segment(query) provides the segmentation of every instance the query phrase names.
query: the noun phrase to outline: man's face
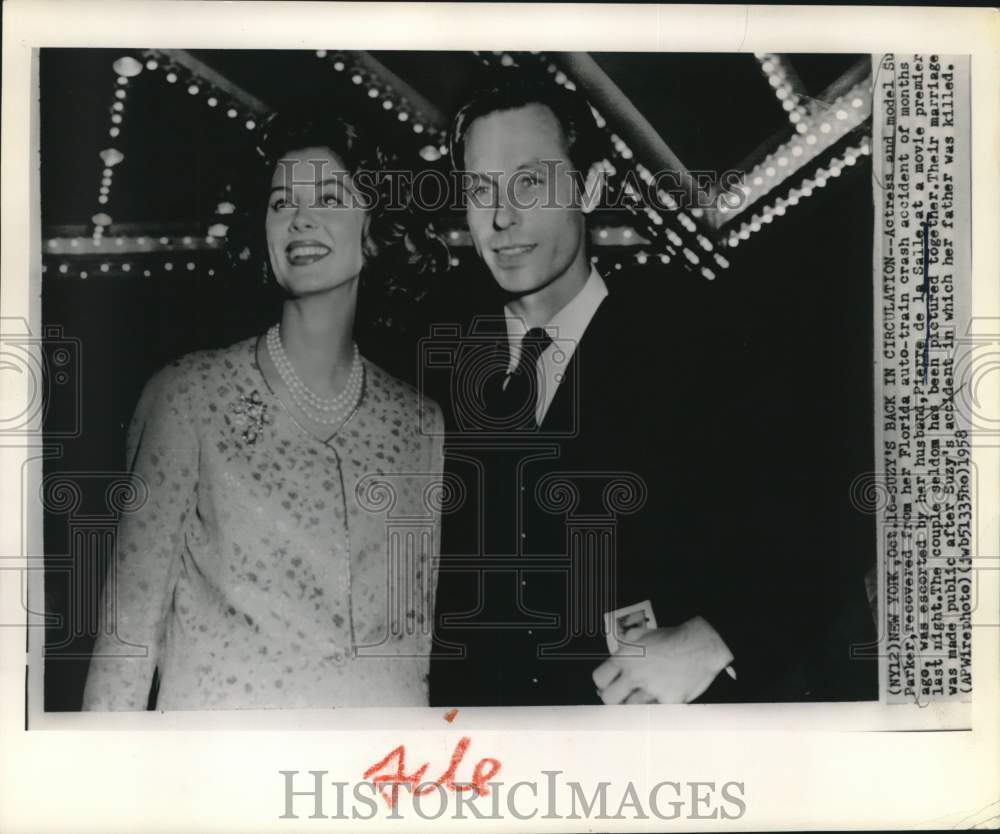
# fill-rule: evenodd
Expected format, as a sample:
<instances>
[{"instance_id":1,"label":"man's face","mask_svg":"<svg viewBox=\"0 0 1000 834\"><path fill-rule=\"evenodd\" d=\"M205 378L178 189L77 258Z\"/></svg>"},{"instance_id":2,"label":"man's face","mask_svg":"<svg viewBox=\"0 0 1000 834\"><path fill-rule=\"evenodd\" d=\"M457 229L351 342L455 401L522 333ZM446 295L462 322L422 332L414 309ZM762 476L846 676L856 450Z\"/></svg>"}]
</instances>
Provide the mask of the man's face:
<instances>
[{"instance_id":1,"label":"man's face","mask_svg":"<svg viewBox=\"0 0 1000 834\"><path fill-rule=\"evenodd\" d=\"M465 137L465 168L476 177L468 195L467 220L473 243L501 288L520 297L554 287L566 276L587 269L585 250L585 221L580 206L578 181L586 172L574 176L559 122L547 106L531 104L513 110L497 111L473 121Z\"/></svg>"}]
</instances>

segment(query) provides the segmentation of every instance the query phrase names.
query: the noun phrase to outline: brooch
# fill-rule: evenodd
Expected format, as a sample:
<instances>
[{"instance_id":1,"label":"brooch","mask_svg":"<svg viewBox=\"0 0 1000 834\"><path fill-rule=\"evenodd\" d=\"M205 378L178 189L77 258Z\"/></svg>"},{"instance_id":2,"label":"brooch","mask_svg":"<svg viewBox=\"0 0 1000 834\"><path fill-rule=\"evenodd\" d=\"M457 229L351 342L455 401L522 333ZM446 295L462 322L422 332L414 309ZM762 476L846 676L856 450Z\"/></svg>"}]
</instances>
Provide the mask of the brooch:
<instances>
[{"instance_id":1,"label":"brooch","mask_svg":"<svg viewBox=\"0 0 1000 834\"><path fill-rule=\"evenodd\" d=\"M271 418L268 412L268 406L263 401L259 391L255 389L248 395L241 395L238 401L231 404L229 409L233 414L238 430L242 429L241 436L246 443L253 444L261 433L264 426L271 423Z\"/></svg>"}]
</instances>

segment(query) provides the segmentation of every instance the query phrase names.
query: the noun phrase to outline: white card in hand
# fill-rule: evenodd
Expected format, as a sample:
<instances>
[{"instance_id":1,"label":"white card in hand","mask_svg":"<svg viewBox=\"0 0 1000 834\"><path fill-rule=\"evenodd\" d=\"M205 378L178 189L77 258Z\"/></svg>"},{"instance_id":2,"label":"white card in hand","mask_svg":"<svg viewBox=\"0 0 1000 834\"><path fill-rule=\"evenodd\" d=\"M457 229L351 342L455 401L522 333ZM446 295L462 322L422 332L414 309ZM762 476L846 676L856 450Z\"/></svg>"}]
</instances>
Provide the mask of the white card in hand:
<instances>
[{"instance_id":1,"label":"white card in hand","mask_svg":"<svg viewBox=\"0 0 1000 834\"><path fill-rule=\"evenodd\" d=\"M638 603L613 610L604 614L604 619L608 649L612 655L620 648L620 641L628 630L638 627L646 629L653 629L657 628L656 622L651 603L648 599Z\"/></svg>"}]
</instances>

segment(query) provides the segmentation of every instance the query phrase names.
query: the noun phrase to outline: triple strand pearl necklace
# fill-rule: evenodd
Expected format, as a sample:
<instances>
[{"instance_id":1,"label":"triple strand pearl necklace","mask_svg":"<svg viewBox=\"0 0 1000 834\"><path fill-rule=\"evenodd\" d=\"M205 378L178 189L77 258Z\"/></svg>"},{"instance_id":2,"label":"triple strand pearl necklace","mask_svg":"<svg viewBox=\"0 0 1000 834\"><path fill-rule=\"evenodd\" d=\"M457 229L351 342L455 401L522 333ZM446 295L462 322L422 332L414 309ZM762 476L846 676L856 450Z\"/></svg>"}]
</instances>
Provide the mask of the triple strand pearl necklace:
<instances>
[{"instance_id":1,"label":"triple strand pearl necklace","mask_svg":"<svg viewBox=\"0 0 1000 834\"><path fill-rule=\"evenodd\" d=\"M342 422L355 408L359 400L363 385L363 366L357 344L353 345L353 359L350 373L344 389L337 395L331 398L323 398L310 389L298 376L286 354L280 336L280 323L276 323L267 331L266 342L269 355L297 407L317 423L328 426L333 426Z\"/></svg>"}]
</instances>

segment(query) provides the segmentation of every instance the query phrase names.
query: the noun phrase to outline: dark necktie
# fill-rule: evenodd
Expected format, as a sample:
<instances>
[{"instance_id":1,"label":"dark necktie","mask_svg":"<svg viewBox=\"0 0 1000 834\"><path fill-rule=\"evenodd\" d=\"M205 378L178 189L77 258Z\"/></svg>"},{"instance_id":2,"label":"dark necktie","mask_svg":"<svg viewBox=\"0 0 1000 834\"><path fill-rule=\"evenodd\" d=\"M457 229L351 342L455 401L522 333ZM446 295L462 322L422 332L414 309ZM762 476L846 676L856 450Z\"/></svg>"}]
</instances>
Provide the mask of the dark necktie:
<instances>
[{"instance_id":1,"label":"dark necktie","mask_svg":"<svg viewBox=\"0 0 1000 834\"><path fill-rule=\"evenodd\" d=\"M541 328L532 328L525 335L521 344L521 350L518 362L513 372L506 376L506 385L501 379L501 385L494 393L490 410L502 430L522 430L537 427L536 412L539 396L545 393L539 389L537 369L539 357L552 342L552 338Z\"/></svg>"}]
</instances>

